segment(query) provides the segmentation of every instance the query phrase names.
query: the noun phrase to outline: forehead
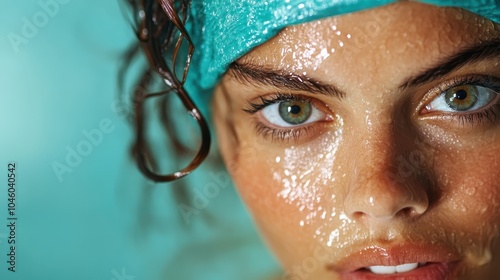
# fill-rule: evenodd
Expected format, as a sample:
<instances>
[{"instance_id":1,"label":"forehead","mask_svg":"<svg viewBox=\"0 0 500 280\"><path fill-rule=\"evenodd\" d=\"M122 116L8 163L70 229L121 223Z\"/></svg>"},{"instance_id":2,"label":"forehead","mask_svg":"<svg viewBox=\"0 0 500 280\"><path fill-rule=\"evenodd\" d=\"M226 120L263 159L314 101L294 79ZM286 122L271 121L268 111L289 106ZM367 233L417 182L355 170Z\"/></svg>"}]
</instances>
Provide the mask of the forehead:
<instances>
[{"instance_id":1,"label":"forehead","mask_svg":"<svg viewBox=\"0 0 500 280\"><path fill-rule=\"evenodd\" d=\"M363 83L365 74L376 73L378 77L394 79L395 83L404 76L412 75L413 68L424 68L430 66L440 59L471 45L499 36L500 29L490 21L467 11L455 8L444 8L413 2L401 2L374 9L326 19L286 28L274 38L245 55L240 61L270 68L276 68L288 72L305 75L327 82L334 82L333 76L356 83ZM359 75L352 75L352 70Z\"/></svg>"}]
</instances>

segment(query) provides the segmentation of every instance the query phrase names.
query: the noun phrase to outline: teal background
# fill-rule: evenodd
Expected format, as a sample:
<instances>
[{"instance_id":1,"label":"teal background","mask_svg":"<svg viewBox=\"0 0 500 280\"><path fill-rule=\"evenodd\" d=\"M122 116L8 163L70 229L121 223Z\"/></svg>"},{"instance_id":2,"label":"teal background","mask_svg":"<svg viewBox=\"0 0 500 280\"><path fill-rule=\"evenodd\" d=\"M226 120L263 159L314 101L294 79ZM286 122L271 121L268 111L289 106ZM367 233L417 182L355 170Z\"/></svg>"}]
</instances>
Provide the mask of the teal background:
<instances>
[{"instance_id":1,"label":"teal background","mask_svg":"<svg viewBox=\"0 0 500 280\"><path fill-rule=\"evenodd\" d=\"M232 186L225 186L214 180L213 174L225 179L228 175L216 164L206 164L187 180L191 194L217 183L220 191L214 197L203 200L195 215L186 220L180 214L178 201L173 200L172 189L167 185L154 185L141 178L128 155L128 146L132 139L132 132L121 114L115 109L116 79L123 51L134 40L130 27L122 15L119 1L67 0L26 42L19 45L12 44L12 33L22 36L23 18L33 21L33 16L44 11L37 1L19 0L2 1L0 16L0 280L15 280L101 279L108 280L191 279L260 279L262 275L278 273L277 266L258 237L250 218L238 199ZM7 271L7 163L12 161L17 164L16 231L16 273ZM52 165L55 161L66 165L67 147L75 149L86 138L82 131L97 129L102 120L108 120L114 129L109 133L103 133L102 141L68 172L61 175L62 181L57 177Z\"/></svg>"}]
</instances>

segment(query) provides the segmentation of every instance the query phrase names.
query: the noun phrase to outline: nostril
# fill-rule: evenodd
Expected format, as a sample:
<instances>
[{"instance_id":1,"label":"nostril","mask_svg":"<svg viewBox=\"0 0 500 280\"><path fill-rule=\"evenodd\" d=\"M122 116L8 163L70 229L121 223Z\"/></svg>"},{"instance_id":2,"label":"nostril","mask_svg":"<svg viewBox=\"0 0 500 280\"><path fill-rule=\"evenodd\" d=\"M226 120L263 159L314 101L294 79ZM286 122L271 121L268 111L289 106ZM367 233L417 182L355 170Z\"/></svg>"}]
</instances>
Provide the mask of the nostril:
<instances>
[{"instance_id":1,"label":"nostril","mask_svg":"<svg viewBox=\"0 0 500 280\"><path fill-rule=\"evenodd\" d=\"M355 220L361 220L365 215L366 214L360 211L356 211L358 212L355 212L351 214L351 218Z\"/></svg>"},{"instance_id":2,"label":"nostril","mask_svg":"<svg viewBox=\"0 0 500 280\"><path fill-rule=\"evenodd\" d=\"M421 211L420 212L417 208L419 207L408 206L410 207L407 207L403 208L396 213L395 216L399 216L414 217L419 215L422 214Z\"/></svg>"},{"instance_id":3,"label":"nostril","mask_svg":"<svg viewBox=\"0 0 500 280\"><path fill-rule=\"evenodd\" d=\"M352 219L359 220L373 219L386 220L394 218L414 218L421 215L427 211L428 203L426 199L413 200L414 196L392 196L382 195L378 197L370 197L367 199L361 201L359 197L354 201L349 201L346 204L346 211Z\"/></svg>"},{"instance_id":4,"label":"nostril","mask_svg":"<svg viewBox=\"0 0 500 280\"><path fill-rule=\"evenodd\" d=\"M402 209L399 212L401 215L410 216L410 217L415 215L419 213L418 212L414 207L406 207Z\"/></svg>"}]
</instances>

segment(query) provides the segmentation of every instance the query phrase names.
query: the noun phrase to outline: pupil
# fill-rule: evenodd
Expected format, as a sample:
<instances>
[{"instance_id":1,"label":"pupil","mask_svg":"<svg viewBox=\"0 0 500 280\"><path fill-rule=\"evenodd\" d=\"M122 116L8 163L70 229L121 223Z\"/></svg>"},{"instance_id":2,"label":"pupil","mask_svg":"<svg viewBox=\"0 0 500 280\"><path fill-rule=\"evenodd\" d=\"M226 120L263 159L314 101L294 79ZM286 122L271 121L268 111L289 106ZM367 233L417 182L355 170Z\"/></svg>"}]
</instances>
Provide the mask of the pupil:
<instances>
[{"instance_id":1,"label":"pupil","mask_svg":"<svg viewBox=\"0 0 500 280\"><path fill-rule=\"evenodd\" d=\"M290 106L288 111L290 112L288 113L294 114L298 114L302 111L301 110L300 106L296 105L291 105L293 106Z\"/></svg>"},{"instance_id":2,"label":"pupil","mask_svg":"<svg viewBox=\"0 0 500 280\"><path fill-rule=\"evenodd\" d=\"M460 89L462 90L458 90L455 94L455 98L460 99L458 100L463 100L467 98L468 94L466 90Z\"/></svg>"}]
</instances>

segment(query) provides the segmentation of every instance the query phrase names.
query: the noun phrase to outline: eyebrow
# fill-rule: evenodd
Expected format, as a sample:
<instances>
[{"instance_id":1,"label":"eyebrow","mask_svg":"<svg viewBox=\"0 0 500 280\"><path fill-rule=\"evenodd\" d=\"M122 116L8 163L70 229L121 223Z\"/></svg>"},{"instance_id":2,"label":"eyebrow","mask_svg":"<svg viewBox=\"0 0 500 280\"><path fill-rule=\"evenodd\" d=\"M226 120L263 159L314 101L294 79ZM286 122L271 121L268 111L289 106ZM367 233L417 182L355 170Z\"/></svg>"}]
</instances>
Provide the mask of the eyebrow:
<instances>
[{"instance_id":1,"label":"eyebrow","mask_svg":"<svg viewBox=\"0 0 500 280\"><path fill-rule=\"evenodd\" d=\"M238 80L241 83L254 86L256 85L269 86L281 89L287 89L293 91L303 91L314 94L321 94L334 97L341 99L345 96L345 93L333 85L324 84L309 77L291 73L286 74L279 70L266 69L265 67L239 62L235 62L230 65L228 73Z\"/></svg>"},{"instance_id":2,"label":"eyebrow","mask_svg":"<svg viewBox=\"0 0 500 280\"><path fill-rule=\"evenodd\" d=\"M325 84L308 77L292 73L286 74L281 70L268 69L264 67L247 63L235 62L230 65L228 73L230 74L240 82L244 84L251 85L271 86L277 88L295 91L305 91L314 94L321 94L336 97L341 99L347 95L334 85ZM500 56L500 38L494 39L485 41L462 50L457 53L450 56L429 69L423 71L419 74L408 79L399 86L401 91L407 88L416 87L442 77L465 65L489 59Z\"/></svg>"},{"instance_id":3,"label":"eyebrow","mask_svg":"<svg viewBox=\"0 0 500 280\"><path fill-rule=\"evenodd\" d=\"M399 89L404 89L413 87L417 87L421 85L442 77L468 64L471 64L475 62L483 61L500 56L500 38L497 38L485 41L462 50L457 53L450 56L429 69L423 71L419 74L410 78L400 85Z\"/></svg>"}]
</instances>

